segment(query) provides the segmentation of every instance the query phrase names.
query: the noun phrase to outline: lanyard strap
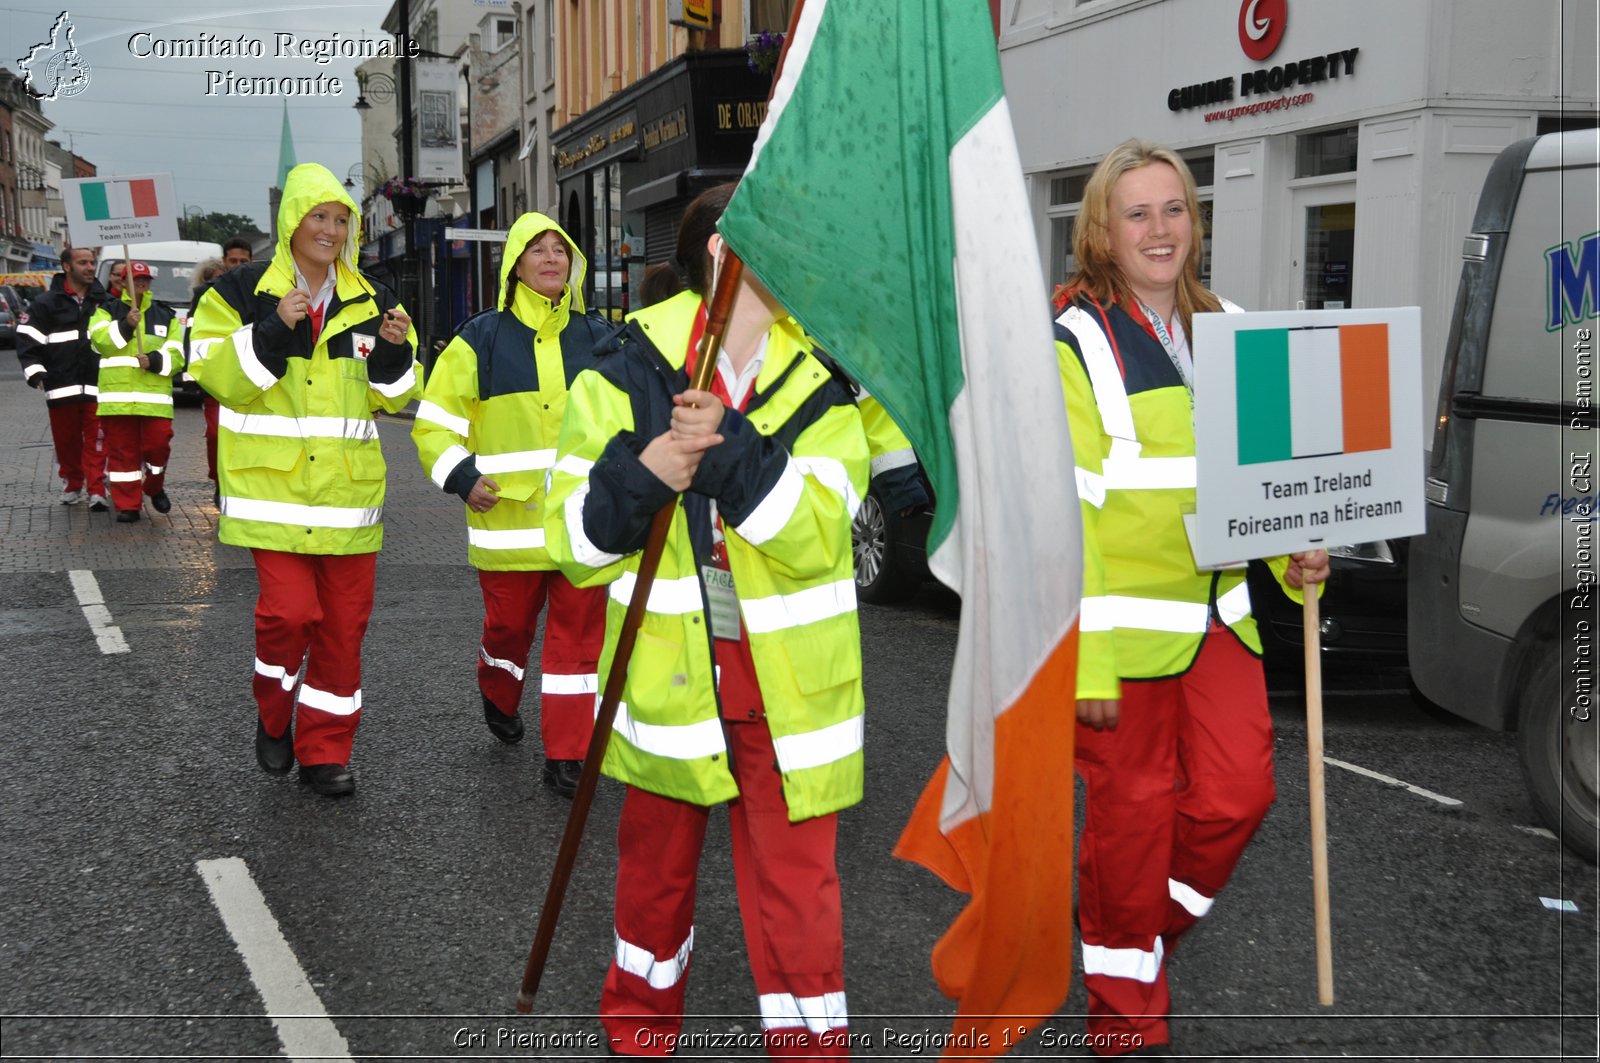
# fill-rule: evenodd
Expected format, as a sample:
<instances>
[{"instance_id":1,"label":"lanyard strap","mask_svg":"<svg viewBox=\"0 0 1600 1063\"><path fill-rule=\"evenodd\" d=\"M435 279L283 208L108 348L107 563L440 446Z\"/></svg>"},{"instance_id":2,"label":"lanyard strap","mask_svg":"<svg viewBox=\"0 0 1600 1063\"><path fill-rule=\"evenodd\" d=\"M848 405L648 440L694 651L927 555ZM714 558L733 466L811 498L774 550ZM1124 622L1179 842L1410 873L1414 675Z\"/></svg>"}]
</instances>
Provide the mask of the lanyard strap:
<instances>
[{"instance_id":1,"label":"lanyard strap","mask_svg":"<svg viewBox=\"0 0 1600 1063\"><path fill-rule=\"evenodd\" d=\"M1180 377L1188 393L1192 411L1194 402L1194 388L1191 371L1185 366L1175 342L1168 327L1163 320L1160 314L1150 307L1142 300L1136 300L1142 312L1151 325L1157 338Z\"/></svg>"}]
</instances>

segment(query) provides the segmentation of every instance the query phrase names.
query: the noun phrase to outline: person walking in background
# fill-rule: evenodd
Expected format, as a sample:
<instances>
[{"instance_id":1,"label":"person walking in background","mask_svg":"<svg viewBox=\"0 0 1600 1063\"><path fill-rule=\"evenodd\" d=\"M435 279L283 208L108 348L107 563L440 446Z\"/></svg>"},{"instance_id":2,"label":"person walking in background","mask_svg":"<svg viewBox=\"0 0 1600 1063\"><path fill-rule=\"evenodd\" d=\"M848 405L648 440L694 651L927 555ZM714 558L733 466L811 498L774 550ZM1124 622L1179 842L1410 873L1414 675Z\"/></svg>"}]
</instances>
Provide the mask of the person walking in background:
<instances>
[{"instance_id":1,"label":"person walking in background","mask_svg":"<svg viewBox=\"0 0 1600 1063\"><path fill-rule=\"evenodd\" d=\"M151 272L146 262L134 261L129 264L130 280L119 301L103 303L90 320L90 340L99 356L98 411L108 453L108 479L117 522L134 523L141 518L141 490L158 513L168 513L172 505L163 485L171 449L173 406L173 377L185 364L175 310L150 298Z\"/></svg>"},{"instance_id":2,"label":"person walking in background","mask_svg":"<svg viewBox=\"0 0 1600 1063\"><path fill-rule=\"evenodd\" d=\"M599 674L609 670L653 515L682 494L644 615L602 770L627 784L618 831L614 954L601 992L600 1015L614 1053L666 1056L682 1025L687 973L693 950L696 881L711 805L727 801L740 912L769 1056L847 1057L841 891L836 864L837 811L860 802L864 784L861 651L852 572L851 523L868 480L868 444L848 384L814 353L813 343L747 270L730 316L712 391L688 390L707 316L713 264L722 247L714 228L735 187L723 184L702 194L687 207L676 244L691 289L636 313L615 346L575 382L557 449L544 524L553 557L579 586L609 585L607 629Z\"/></svg>"},{"instance_id":3,"label":"person walking in background","mask_svg":"<svg viewBox=\"0 0 1600 1063\"><path fill-rule=\"evenodd\" d=\"M1197 571L1181 515L1194 504L1193 358L1187 342L1194 314L1232 308L1199 283L1202 232L1194 181L1182 159L1169 150L1131 139L1112 150L1089 178L1073 237L1077 272L1057 294L1057 346L1084 518L1084 588L1077 688L1077 769L1086 786L1086 814L1079 856L1079 917L1092 1046L1100 1055L1171 1055L1167 1016L1171 1009L1165 958L1214 901L1274 799L1272 730L1245 569ZM1328 576L1327 554L1320 550L1268 560L1292 599Z\"/></svg>"},{"instance_id":4,"label":"person walking in background","mask_svg":"<svg viewBox=\"0 0 1600 1063\"><path fill-rule=\"evenodd\" d=\"M545 545L543 522L544 485L574 377L594 364L593 346L611 330L605 322L584 314L581 291L587 262L564 231L547 216L528 212L511 225L503 251L500 297L495 307L469 319L431 367L412 433L422 465L437 485L466 502L468 560L477 569L486 613L476 673L485 723L495 738L512 745L522 740L525 728L519 713L530 649L540 613L548 601L541 659L540 724L545 756L543 783L563 797L573 796L590 736L597 690L596 665L604 633L606 592L601 588L576 589L558 570Z\"/></svg>"},{"instance_id":5,"label":"person walking in background","mask_svg":"<svg viewBox=\"0 0 1600 1063\"><path fill-rule=\"evenodd\" d=\"M68 248L62 256L63 272L52 279L50 288L33 299L16 328L16 350L28 385L45 392L59 474L64 483L62 503L72 505L88 499L92 512L108 511L105 482L105 452L97 412L99 360L89 338L88 325L96 310L111 297L95 278L96 254L92 248Z\"/></svg>"},{"instance_id":6,"label":"person walking in background","mask_svg":"<svg viewBox=\"0 0 1600 1063\"><path fill-rule=\"evenodd\" d=\"M183 347L191 378L193 353L190 341L194 313L204 293L216 277L232 267L228 266L225 258L209 257L196 264L192 278L190 311L185 320L183 332ZM217 446L219 402L202 388L203 428L207 457L207 474L213 485L213 505L220 508L220 492L217 488ZM243 262L236 264L244 264L250 261L247 252ZM240 240L229 241L230 247Z\"/></svg>"},{"instance_id":7,"label":"person walking in background","mask_svg":"<svg viewBox=\"0 0 1600 1063\"><path fill-rule=\"evenodd\" d=\"M357 271L358 208L332 173L318 164L302 164L289 172L279 207L277 247L271 260L222 273L200 299L191 331L195 379L222 404L219 445L220 541L252 549L259 581L253 688L258 710L255 750L259 765L270 774L285 774L298 759L300 779L327 797L353 793L356 784L348 765L362 706L361 644L373 606L376 552L381 548L386 469L372 410L400 411L419 391L415 332L394 295Z\"/></svg>"}]
</instances>

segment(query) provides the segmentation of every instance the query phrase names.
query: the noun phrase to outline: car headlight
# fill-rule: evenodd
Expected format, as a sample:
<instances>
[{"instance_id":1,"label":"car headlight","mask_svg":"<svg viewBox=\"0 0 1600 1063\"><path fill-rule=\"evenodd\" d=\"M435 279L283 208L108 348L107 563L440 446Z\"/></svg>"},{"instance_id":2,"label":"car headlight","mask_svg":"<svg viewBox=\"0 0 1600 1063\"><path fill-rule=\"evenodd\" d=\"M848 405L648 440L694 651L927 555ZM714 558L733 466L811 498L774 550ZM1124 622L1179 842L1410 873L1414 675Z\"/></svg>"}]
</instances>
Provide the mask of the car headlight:
<instances>
[{"instance_id":1,"label":"car headlight","mask_svg":"<svg viewBox=\"0 0 1600 1063\"><path fill-rule=\"evenodd\" d=\"M1326 548L1330 557L1339 557L1367 563L1392 565L1396 563L1393 551L1388 542L1383 540L1373 542L1350 545L1331 546Z\"/></svg>"}]
</instances>

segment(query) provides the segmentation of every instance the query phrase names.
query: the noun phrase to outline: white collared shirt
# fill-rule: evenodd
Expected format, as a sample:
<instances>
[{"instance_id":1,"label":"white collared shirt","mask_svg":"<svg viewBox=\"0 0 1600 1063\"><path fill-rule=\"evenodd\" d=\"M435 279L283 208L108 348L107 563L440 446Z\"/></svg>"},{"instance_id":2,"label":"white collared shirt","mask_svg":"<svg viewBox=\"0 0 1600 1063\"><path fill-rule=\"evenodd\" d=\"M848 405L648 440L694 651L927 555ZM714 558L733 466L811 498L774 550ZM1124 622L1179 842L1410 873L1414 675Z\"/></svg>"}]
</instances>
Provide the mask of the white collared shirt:
<instances>
[{"instance_id":1,"label":"white collared shirt","mask_svg":"<svg viewBox=\"0 0 1600 1063\"><path fill-rule=\"evenodd\" d=\"M755 352L742 373L735 372L731 358L725 349L719 349L718 362L718 374L730 399L730 403L735 409L742 408L763 366L769 337L764 333Z\"/></svg>"},{"instance_id":2,"label":"white collared shirt","mask_svg":"<svg viewBox=\"0 0 1600 1063\"><path fill-rule=\"evenodd\" d=\"M323 316L334 292L337 267L336 262L328 267L326 278L320 289L313 293L311 301L311 309ZM296 264L294 270L295 287L311 292L309 283Z\"/></svg>"}]
</instances>

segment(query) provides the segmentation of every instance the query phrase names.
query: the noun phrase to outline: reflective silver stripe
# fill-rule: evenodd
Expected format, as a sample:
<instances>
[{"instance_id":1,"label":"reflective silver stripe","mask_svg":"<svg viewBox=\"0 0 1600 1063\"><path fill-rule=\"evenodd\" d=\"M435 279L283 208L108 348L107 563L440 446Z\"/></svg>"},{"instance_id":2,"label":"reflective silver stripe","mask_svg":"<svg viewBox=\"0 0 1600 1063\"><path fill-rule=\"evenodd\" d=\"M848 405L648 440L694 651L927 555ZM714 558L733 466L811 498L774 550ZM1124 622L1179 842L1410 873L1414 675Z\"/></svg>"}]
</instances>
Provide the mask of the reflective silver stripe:
<instances>
[{"instance_id":1,"label":"reflective silver stripe","mask_svg":"<svg viewBox=\"0 0 1600 1063\"><path fill-rule=\"evenodd\" d=\"M645 980L653 989L662 990L672 987L682 979L693 948L693 927L673 957L657 960L649 950L623 940L620 935L616 936L615 960L620 969Z\"/></svg>"},{"instance_id":2,"label":"reflective silver stripe","mask_svg":"<svg viewBox=\"0 0 1600 1063\"><path fill-rule=\"evenodd\" d=\"M91 322L88 328L88 333L91 338L111 328L112 322L108 316L107 318ZM123 346L122 341L118 337L117 342L118 346Z\"/></svg>"},{"instance_id":3,"label":"reflective silver stripe","mask_svg":"<svg viewBox=\"0 0 1600 1063\"><path fill-rule=\"evenodd\" d=\"M79 385L50 389L45 392L47 399L53 399L78 395L97 394L97 389Z\"/></svg>"},{"instance_id":4,"label":"reflective silver stripe","mask_svg":"<svg viewBox=\"0 0 1600 1063\"><path fill-rule=\"evenodd\" d=\"M339 696L302 683L298 697L299 704L335 715L345 716L352 715L360 710L362 697L360 688L350 696Z\"/></svg>"},{"instance_id":5,"label":"reflective silver stripe","mask_svg":"<svg viewBox=\"0 0 1600 1063\"><path fill-rule=\"evenodd\" d=\"M1105 500L1105 484L1104 479L1100 474L1094 473L1080 467L1075 466L1075 477L1078 494L1080 500L1086 501L1097 508L1102 508Z\"/></svg>"},{"instance_id":6,"label":"reflective silver stripe","mask_svg":"<svg viewBox=\"0 0 1600 1063\"><path fill-rule=\"evenodd\" d=\"M758 634L796 627L856 611L856 587L853 579L846 579L789 594L741 601L741 608L749 633Z\"/></svg>"},{"instance_id":7,"label":"reflective silver stripe","mask_svg":"<svg viewBox=\"0 0 1600 1063\"><path fill-rule=\"evenodd\" d=\"M426 421L437 424L464 438L470 435L471 425L467 419L448 412L432 401L425 400L420 402L415 415L415 421Z\"/></svg>"},{"instance_id":8,"label":"reflective silver stripe","mask_svg":"<svg viewBox=\"0 0 1600 1063\"><path fill-rule=\"evenodd\" d=\"M1153 984L1159 972L1164 952L1161 939L1156 937L1153 951L1125 948L1116 949L1086 944L1082 946L1084 976L1098 975L1131 979L1147 984Z\"/></svg>"},{"instance_id":9,"label":"reflective silver stripe","mask_svg":"<svg viewBox=\"0 0 1600 1063\"><path fill-rule=\"evenodd\" d=\"M69 342L79 340L87 337L87 333L76 329L45 334L40 332L31 325L18 325L17 331L36 339L40 343L49 344Z\"/></svg>"},{"instance_id":10,"label":"reflective silver stripe","mask_svg":"<svg viewBox=\"0 0 1600 1063\"><path fill-rule=\"evenodd\" d=\"M100 392L99 397L100 404L125 403L138 403L170 406L174 403L171 393L121 392Z\"/></svg>"},{"instance_id":11,"label":"reflective silver stripe","mask_svg":"<svg viewBox=\"0 0 1600 1063\"><path fill-rule=\"evenodd\" d=\"M375 526L381 523L382 507L362 508L327 507L231 497L223 497L222 515L236 519L312 527L351 529Z\"/></svg>"},{"instance_id":12,"label":"reflective silver stripe","mask_svg":"<svg viewBox=\"0 0 1600 1063\"><path fill-rule=\"evenodd\" d=\"M240 366L245 375L260 389L267 390L277 384L279 379L262 364L253 349L253 325L245 325L234 332L231 337Z\"/></svg>"},{"instance_id":13,"label":"reflective silver stripe","mask_svg":"<svg viewBox=\"0 0 1600 1063\"><path fill-rule=\"evenodd\" d=\"M792 457L787 459L782 474L742 522L734 526L740 535L752 545L759 545L768 541L780 532L794 513L804 493L805 478Z\"/></svg>"},{"instance_id":14,"label":"reflective silver stripe","mask_svg":"<svg viewBox=\"0 0 1600 1063\"><path fill-rule=\"evenodd\" d=\"M914 452L911 448L904 448L875 455L870 458L870 475L875 477L887 471L915 464L916 460Z\"/></svg>"},{"instance_id":15,"label":"reflective silver stripe","mask_svg":"<svg viewBox=\"0 0 1600 1063\"><path fill-rule=\"evenodd\" d=\"M144 477L141 470L136 470L131 472L123 471L108 471L106 475L108 480L114 482L133 482L142 481Z\"/></svg>"},{"instance_id":16,"label":"reflective silver stripe","mask_svg":"<svg viewBox=\"0 0 1600 1063\"><path fill-rule=\"evenodd\" d=\"M154 476L163 474L165 470L164 466L147 465L146 466L146 470L148 474Z\"/></svg>"},{"instance_id":17,"label":"reflective silver stripe","mask_svg":"<svg viewBox=\"0 0 1600 1063\"><path fill-rule=\"evenodd\" d=\"M46 371L44 366L40 363L33 363L24 367L24 373L25 379L30 380L35 376Z\"/></svg>"},{"instance_id":18,"label":"reflective silver stripe","mask_svg":"<svg viewBox=\"0 0 1600 1063\"><path fill-rule=\"evenodd\" d=\"M280 666L270 665L256 657L254 664L255 673L269 679L277 680L285 693L293 688L300 669L300 664L292 671Z\"/></svg>"},{"instance_id":19,"label":"reflective silver stripe","mask_svg":"<svg viewBox=\"0 0 1600 1063\"><path fill-rule=\"evenodd\" d=\"M568 455L557 462L553 471L558 471L582 479L586 479L593 467L594 462L574 455Z\"/></svg>"},{"instance_id":20,"label":"reflective silver stripe","mask_svg":"<svg viewBox=\"0 0 1600 1063\"><path fill-rule=\"evenodd\" d=\"M787 772L818 767L844 759L863 749L864 717L859 715L829 726L806 733L773 738L773 744L781 770Z\"/></svg>"},{"instance_id":21,"label":"reflective silver stripe","mask_svg":"<svg viewBox=\"0 0 1600 1063\"><path fill-rule=\"evenodd\" d=\"M519 682L523 681L525 674L524 668L517 665L512 661L491 656L486 649L480 645L480 657L483 662L493 667L498 668L509 673Z\"/></svg>"},{"instance_id":22,"label":"reflective silver stripe","mask_svg":"<svg viewBox=\"0 0 1600 1063\"><path fill-rule=\"evenodd\" d=\"M554 448L538 450L489 454L480 453L477 460L477 467L484 474L529 471L538 471L548 469L554 464L557 452Z\"/></svg>"},{"instance_id":23,"label":"reflective silver stripe","mask_svg":"<svg viewBox=\"0 0 1600 1063\"><path fill-rule=\"evenodd\" d=\"M541 680L541 693L553 695L593 695L599 692L597 673L579 674L559 674L543 673Z\"/></svg>"},{"instance_id":24,"label":"reflective silver stripe","mask_svg":"<svg viewBox=\"0 0 1600 1063\"><path fill-rule=\"evenodd\" d=\"M204 360L212 348L225 341L221 336L207 339L191 341L190 345L191 363L197 363Z\"/></svg>"},{"instance_id":25,"label":"reflective silver stripe","mask_svg":"<svg viewBox=\"0 0 1600 1063\"><path fill-rule=\"evenodd\" d=\"M1078 352L1084 359L1104 429L1111 436L1138 442L1125 385L1113 351L1100 323L1075 304L1057 318L1058 322L1073 332L1082 349Z\"/></svg>"},{"instance_id":26,"label":"reflective silver stripe","mask_svg":"<svg viewBox=\"0 0 1600 1063\"><path fill-rule=\"evenodd\" d=\"M794 457L794 462L801 472L814 477L821 483L840 496L845 502L848 515L853 520L861 501L842 462L836 459L816 456Z\"/></svg>"},{"instance_id":27,"label":"reflective silver stripe","mask_svg":"<svg viewBox=\"0 0 1600 1063\"><path fill-rule=\"evenodd\" d=\"M447 448L435 462L429 473L430 478L439 488L444 489L449 476L461 462L470 457L470 452L464 447L458 444Z\"/></svg>"},{"instance_id":28,"label":"reflective silver stripe","mask_svg":"<svg viewBox=\"0 0 1600 1063\"><path fill-rule=\"evenodd\" d=\"M408 367L403 375L396 380L388 384L369 382L370 387L386 397L394 398L404 394L414 386L416 381L414 363Z\"/></svg>"},{"instance_id":29,"label":"reflective silver stripe","mask_svg":"<svg viewBox=\"0 0 1600 1063\"><path fill-rule=\"evenodd\" d=\"M589 490L589 483L585 481L576 488L566 501L564 508L564 515L570 550L576 562L590 568L599 569L620 560L621 555L604 552L594 545L584 532L582 515L584 502Z\"/></svg>"},{"instance_id":30,"label":"reflective silver stripe","mask_svg":"<svg viewBox=\"0 0 1600 1063\"><path fill-rule=\"evenodd\" d=\"M291 416L267 414L243 414L225 405L219 408L219 425L237 433L265 436L300 439L318 437L351 439L365 442L378 437L376 422L367 418L314 417L295 418Z\"/></svg>"},{"instance_id":31,"label":"reflective silver stripe","mask_svg":"<svg viewBox=\"0 0 1600 1063\"><path fill-rule=\"evenodd\" d=\"M760 1000L762 1024L765 1029L793 1028L804 1025L810 1034L819 1034L847 1025L848 1017L845 992L841 990L814 997L797 997L788 993L762 994Z\"/></svg>"},{"instance_id":32,"label":"reflective silver stripe","mask_svg":"<svg viewBox=\"0 0 1600 1063\"><path fill-rule=\"evenodd\" d=\"M1116 595L1083 598L1080 608L1080 631L1102 631L1117 628L1151 630L1175 633L1204 633L1208 627L1209 611L1206 604Z\"/></svg>"},{"instance_id":33,"label":"reflective silver stripe","mask_svg":"<svg viewBox=\"0 0 1600 1063\"><path fill-rule=\"evenodd\" d=\"M34 340L41 345L50 342L46 336L31 325L25 324L16 325L16 331L18 335L25 336Z\"/></svg>"},{"instance_id":34,"label":"reflective silver stripe","mask_svg":"<svg viewBox=\"0 0 1600 1063\"><path fill-rule=\"evenodd\" d=\"M723 754L726 750L720 718L714 718L687 725L667 725L649 724L634 720L628 712L626 703L619 702L613 729L637 749L661 757L677 760L690 760ZM597 694L595 705L597 711L600 699Z\"/></svg>"},{"instance_id":35,"label":"reflective silver stripe","mask_svg":"<svg viewBox=\"0 0 1600 1063\"><path fill-rule=\"evenodd\" d=\"M1224 623L1230 625L1238 622L1251 614L1252 610L1247 583L1241 581L1235 588L1218 597L1217 608L1219 619Z\"/></svg>"},{"instance_id":36,"label":"reflective silver stripe","mask_svg":"<svg viewBox=\"0 0 1600 1063\"><path fill-rule=\"evenodd\" d=\"M1205 896L1186 884L1169 878L1169 896L1194 917L1199 918L1204 917L1210 910L1214 902L1214 898Z\"/></svg>"},{"instance_id":37,"label":"reflective silver stripe","mask_svg":"<svg viewBox=\"0 0 1600 1063\"><path fill-rule=\"evenodd\" d=\"M545 546L546 538L543 528L488 530L468 526L468 544L481 549L494 550L538 549Z\"/></svg>"},{"instance_id":38,"label":"reflective silver stripe","mask_svg":"<svg viewBox=\"0 0 1600 1063\"><path fill-rule=\"evenodd\" d=\"M674 579L656 579L651 588L647 609L651 612L663 615L678 615L699 612L704 608L698 576L687 576ZM609 585L610 597L625 606L630 603L637 581L637 575L633 572L625 572Z\"/></svg>"},{"instance_id":39,"label":"reflective silver stripe","mask_svg":"<svg viewBox=\"0 0 1600 1063\"><path fill-rule=\"evenodd\" d=\"M1107 490L1147 490L1193 488L1197 486L1196 459L1191 457L1147 458L1125 458L1107 457L1101 464Z\"/></svg>"},{"instance_id":40,"label":"reflective silver stripe","mask_svg":"<svg viewBox=\"0 0 1600 1063\"><path fill-rule=\"evenodd\" d=\"M140 368L139 362L136 356L111 356L102 358L99 363L101 368Z\"/></svg>"}]
</instances>

